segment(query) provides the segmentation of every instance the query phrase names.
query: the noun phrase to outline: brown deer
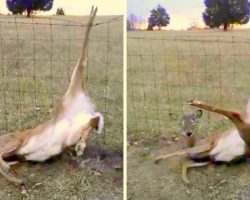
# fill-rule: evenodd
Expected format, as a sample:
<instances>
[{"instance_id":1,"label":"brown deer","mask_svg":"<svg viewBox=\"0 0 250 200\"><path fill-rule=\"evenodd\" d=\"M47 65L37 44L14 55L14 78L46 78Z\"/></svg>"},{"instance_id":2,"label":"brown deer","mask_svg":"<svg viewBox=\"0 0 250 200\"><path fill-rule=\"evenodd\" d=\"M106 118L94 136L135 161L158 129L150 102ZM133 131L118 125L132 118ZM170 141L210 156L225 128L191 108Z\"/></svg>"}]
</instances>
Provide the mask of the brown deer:
<instances>
[{"instance_id":1,"label":"brown deer","mask_svg":"<svg viewBox=\"0 0 250 200\"><path fill-rule=\"evenodd\" d=\"M181 150L156 158L155 163L173 156L184 155L189 155L190 160L184 163L182 169L182 179L185 183L189 183L189 180L187 178L187 170L188 168L204 166L209 164L211 162L232 162L239 159L245 158L249 153L248 146L250 143L250 122L250 100L249 100L246 111L246 115L242 115L237 112L221 109L205 103L201 101L191 101L190 105L206 110L220 114L230 119L234 123L235 127L228 130L222 133L215 134L210 137L203 140L196 144L192 147Z\"/></svg>"},{"instance_id":2,"label":"brown deer","mask_svg":"<svg viewBox=\"0 0 250 200\"><path fill-rule=\"evenodd\" d=\"M199 118L201 118L203 113L201 109L197 110L198 109L194 110L195 109L186 112L181 116L175 115L177 114L171 113L169 114L170 118L175 119L175 120L178 119L178 122L181 129L181 138L184 139L185 143L184 146L187 147L193 147L197 139L196 136L196 129Z\"/></svg>"},{"instance_id":3,"label":"brown deer","mask_svg":"<svg viewBox=\"0 0 250 200\"><path fill-rule=\"evenodd\" d=\"M85 30L82 49L78 62L73 72L69 86L60 104L57 109L53 118L35 128L18 132L8 134L0 136L0 173L9 180L17 184L21 184L22 180L15 177L10 171L10 165L17 163L15 162L5 162L6 158L15 155L29 161L45 161L51 157L59 154L67 147L75 145L75 150L78 156L83 154L84 149L86 146L86 140L93 129L97 129L100 134L104 124L104 120L101 114L95 111L95 107L87 95L82 80L84 68L87 64L86 51L88 40L90 30L97 12L97 8L92 7L88 21Z\"/></svg>"}]
</instances>

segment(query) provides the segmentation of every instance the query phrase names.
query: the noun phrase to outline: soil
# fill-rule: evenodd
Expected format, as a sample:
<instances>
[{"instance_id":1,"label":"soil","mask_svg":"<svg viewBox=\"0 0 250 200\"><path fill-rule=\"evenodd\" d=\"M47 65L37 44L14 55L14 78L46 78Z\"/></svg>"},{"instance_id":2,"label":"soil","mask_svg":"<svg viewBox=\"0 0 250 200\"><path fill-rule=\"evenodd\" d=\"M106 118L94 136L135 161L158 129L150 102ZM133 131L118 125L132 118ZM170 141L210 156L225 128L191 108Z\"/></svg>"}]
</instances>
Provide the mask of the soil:
<instances>
[{"instance_id":1,"label":"soil","mask_svg":"<svg viewBox=\"0 0 250 200\"><path fill-rule=\"evenodd\" d=\"M74 151L70 149L60 155L42 163L32 162L21 162L11 168L14 173L23 178L26 186L17 186L7 181L4 177L0 176L0 200L20 199L41 200L46 199L57 200L99 200L122 199L123 195L122 187L123 183L122 162L122 151L114 149L110 149L100 146L91 145L86 147L84 155L85 156L79 157L74 156Z\"/></svg>"}]
</instances>

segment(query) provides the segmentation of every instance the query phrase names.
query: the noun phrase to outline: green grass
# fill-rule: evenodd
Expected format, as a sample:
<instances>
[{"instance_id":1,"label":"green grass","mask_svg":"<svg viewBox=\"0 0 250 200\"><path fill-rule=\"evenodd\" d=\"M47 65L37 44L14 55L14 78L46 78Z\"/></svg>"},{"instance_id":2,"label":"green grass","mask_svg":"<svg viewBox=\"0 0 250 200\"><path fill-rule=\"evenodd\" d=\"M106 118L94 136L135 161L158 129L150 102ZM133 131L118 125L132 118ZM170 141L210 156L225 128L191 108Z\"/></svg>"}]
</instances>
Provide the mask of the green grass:
<instances>
[{"instance_id":1,"label":"green grass","mask_svg":"<svg viewBox=\"0 0 250 200\"><path fill-rule=\"evenodd\" d=\"M33 19L2 16L0 19L0 61L1 65L0 74L0 94L1 98L0 103L0 129L3 133L33 127L50 117L48 110L56 107L67 88L72 71L77 62L81 47L81 40L83 32L83 28L62 20L68 20L77 22L84 23L85 18L81 17L55 17L61 20L43 18L35 18ZM122 65L123 61L122 56L122 20L121 20L93 27L91 32L88 50L88 67L86 71L84 80L87 82L87 90L90 96L96 104L98 110L104 114L106 123L105 130L105 142L112 146L122 146L122 77ZM107 21L113 17L98 17L96 22ZM41 108L36 112L35 107ZM49 25L50 23L59 25Z\"/></svg>"},{"instance_id":2,"label":"green grass","mask_svg":"<svg viewBox=\"0 0 250 200\"><path fill-rule=\"evenodd\" d=\"M129 137L150 137L164 134L169 135L174 134L179 131L175 121L171 120L168 113L172 112L178 114L190 109L186 102L191 99L202 100L218 106L229 109L238 110L243 112L248 99L250 96L249 88L250 80L250 40L248 39L249 30L239 30L224 32L218 30L208 31L188 31L130 32L128 34L128 133ZM201 123L206 123L198 131L205 135L221 128L221 117L215 114L205 113Z\"/></svg>"},{"instance_id":3,"label":"green grass","mask_svg":"<svg viewBox=\"0 0 250 200\"><path fill-rule=\"evenodd\" d=\"M180 136L180 127L178 121L170 118L169 113L175 113L179 115L192 108L186 104L189 99L201 100L224 108L244 112L246 103L250 97L250 43L249 30L235 30L227 32L216 30L202 31L157 31L153 32L141 31L128 33L128 139L134 142L135 146L128 146L128 198L132 200L143 199L158 200L173 199L177 200L186 199L204 200L221 199L233 200L238 199L249 199L249 166L245 163L230 166L224 165L203 167L189 170L188 174L191 184L186 186L181 180L181 165L185 159L181 158L174 158L157 165L152 162L156 156L182 148L184 144L172 141L171 137ZM204 114L197 127L197 136L206 137L216 132L222 132L233 125L230 121L214 113L203 112Z\"/></svg>"},{"instance_id":4,"label":"green grass","mask_svg":"<svg viewBox=\"0 0 250 200\"><path fill-rule=\"evenodd\" d=\"M83 33L83 27L74 25L86 22L86 17L61 16L53 16L53 20L46 17L29 18L24 17L0 16L0 23L0 134L21 130L35 126L51 117L50 110L56 107L67 88L72 71L77 62L82 43ZM122 124L123 120L122 115L123 90L122 92L123 66L122 19L93 27L88 47L88 67L85 72L84 78L86 82L89 95L97 107L98 111L104 114L105 120L105 132L103 136L92 134L91 143L104 143L108 147L122 149L123 139ZM59 161L50 166L47 172L41 173L34 172L35 182L40 182L44 185L36 191L32 190L29 194L42 199L122 199L122 186L112 184L112 179L117 176L121 178L122 172L98 176L93 175L88 168L84 168L77 172L70 173L66 164ZM1 177L1 188L0 199L22 199L20 192ZM30 179L33 166L28 166L19 172ZM115 16L97 17L96 22L107 21Z\"/></svg>"}]
</instances>

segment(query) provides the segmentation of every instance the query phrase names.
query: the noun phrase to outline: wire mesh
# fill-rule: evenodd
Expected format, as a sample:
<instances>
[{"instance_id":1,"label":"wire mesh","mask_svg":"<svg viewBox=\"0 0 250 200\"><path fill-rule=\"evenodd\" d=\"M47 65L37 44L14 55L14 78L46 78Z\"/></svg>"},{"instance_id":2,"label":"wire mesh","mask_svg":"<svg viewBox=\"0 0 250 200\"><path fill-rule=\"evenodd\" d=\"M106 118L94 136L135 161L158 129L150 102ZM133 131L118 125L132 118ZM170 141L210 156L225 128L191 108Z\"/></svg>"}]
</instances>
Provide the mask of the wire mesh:
<instances>
[{"instance_id":1,"label":"wire mesh","mask_svg":"<svg viewBox=\"0 0 250 200\"><path fill-rule=\"evenodd\" d=\"M186 33L179 34L167 33L165 36L160 33L155 33L155 38L151 33L141 32L132 32L128 34L128 136L133 137L148 137L162 135L175 135L179 133L180 129L177 121L171 118L170 113L181 115L192 108L186 102L191 99L202 100L211 104L228 109L237 110L244 112L250 93L249 87L250 81L250 38L239 35L233 35L230 33L220 33L211 31L208 35L203 32L190 34ZM221 131L232 125L229 121L216 114L205 112L198 133L204 136L217 131Z\"/></svg>"},{"instance_id":2,"label":"wire mesh","mask_svg":"<svg viewBox=\"0 0 250 200\"><path fill-rule=\"evenodd\" d=\"M33 127L44 121L52 116L52 111L58 104L66 90L70 80L71 74L77 62L80 53L83 36L85 17L38 17L30 18L10 16L0 16L0 61L1 65L0 76L0 130L1 134ZM85 72L84 77L89 95L97 107L97 110L103 114L105 119L105 128L104 135L100 137L94 137L95 140L101 140L109 145L121 146L123 136L122 127L122 97L123 93L122 89L123 51L122 35L123 25L122 15L117 17L98 17L91 31L88 47L88 66Z\"/></svg>"}]
</instances>

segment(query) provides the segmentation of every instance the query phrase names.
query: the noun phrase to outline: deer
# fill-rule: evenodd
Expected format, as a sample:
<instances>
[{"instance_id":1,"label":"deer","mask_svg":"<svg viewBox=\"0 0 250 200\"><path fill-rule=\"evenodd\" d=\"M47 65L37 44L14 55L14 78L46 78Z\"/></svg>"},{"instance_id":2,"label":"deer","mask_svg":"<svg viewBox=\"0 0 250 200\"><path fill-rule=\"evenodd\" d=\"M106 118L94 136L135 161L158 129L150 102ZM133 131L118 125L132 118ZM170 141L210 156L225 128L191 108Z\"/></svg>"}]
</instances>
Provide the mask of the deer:
<instances>
[{"instance_id":1,"label":"deer","mask_svg":"<svg viewBox=\"0 0 250 200\"><path fill-rule=\"evenodd\" d=\"M87 94L86 87L83 80L83 75L84 69L87 65L87 57L86 53L88 40L91 28L97 12L97 7L92 6L92 8L85 28L83 42L80 55L71 77L69 85L52 118L34 128L26 130L8 133L0 136L0 173L9 181L18 185L24 184L22 179L15 177L11 171L10 167L20 161L8 162L5 160L13 155L25 161L33 161L42 162L50 158L59 154L68 147L75 146L75 151L77 156L83 155L87 140L91 132L95 129L100 134L104 126L104 118L101 113L95 111L95 106L92 102Z\"/></svg>"},{"instance_id":2,"label":"deer","mask_svg":"<svg viewBox=\"0 0 250 200\"><path fill-rule=\"evenodd\" d=\"M181 129L181 138L184 139L185 144L183 145L186 147L193 147L197 139L195 132L196 132L196 126L198 122L198 120L202 117L203 113L204 112L200 109L193 109L191 110L186 112L181 116L179 116L173 113L169 113L170 118L173 119L177 120L179 125Z\"/></svg>"},{"instance_id":3,"label":"deer","mask_svg":"<svg viewBox=\"0 0 250 200\"><path fill-rule=\"evenodd\" d=\"M182 179L184 183L189 184L190 182L187 177L187 171L189 168L206 166L211 163L229 163L247 158L249 156L250 134L250 99L249 99L246 110L246 114L240 114L239 112L222 109L206 103L202 101L192 100L187 102L192 106L222 115L232 121L235 126L221 133L216 133L207 138L203 139L198 143L194 143L193 147L189 147L169 154L157 157L154 161L156 163L173 156L188 155L189 160L185 162L182 167Z\"/></svg>"}]
</instances>

